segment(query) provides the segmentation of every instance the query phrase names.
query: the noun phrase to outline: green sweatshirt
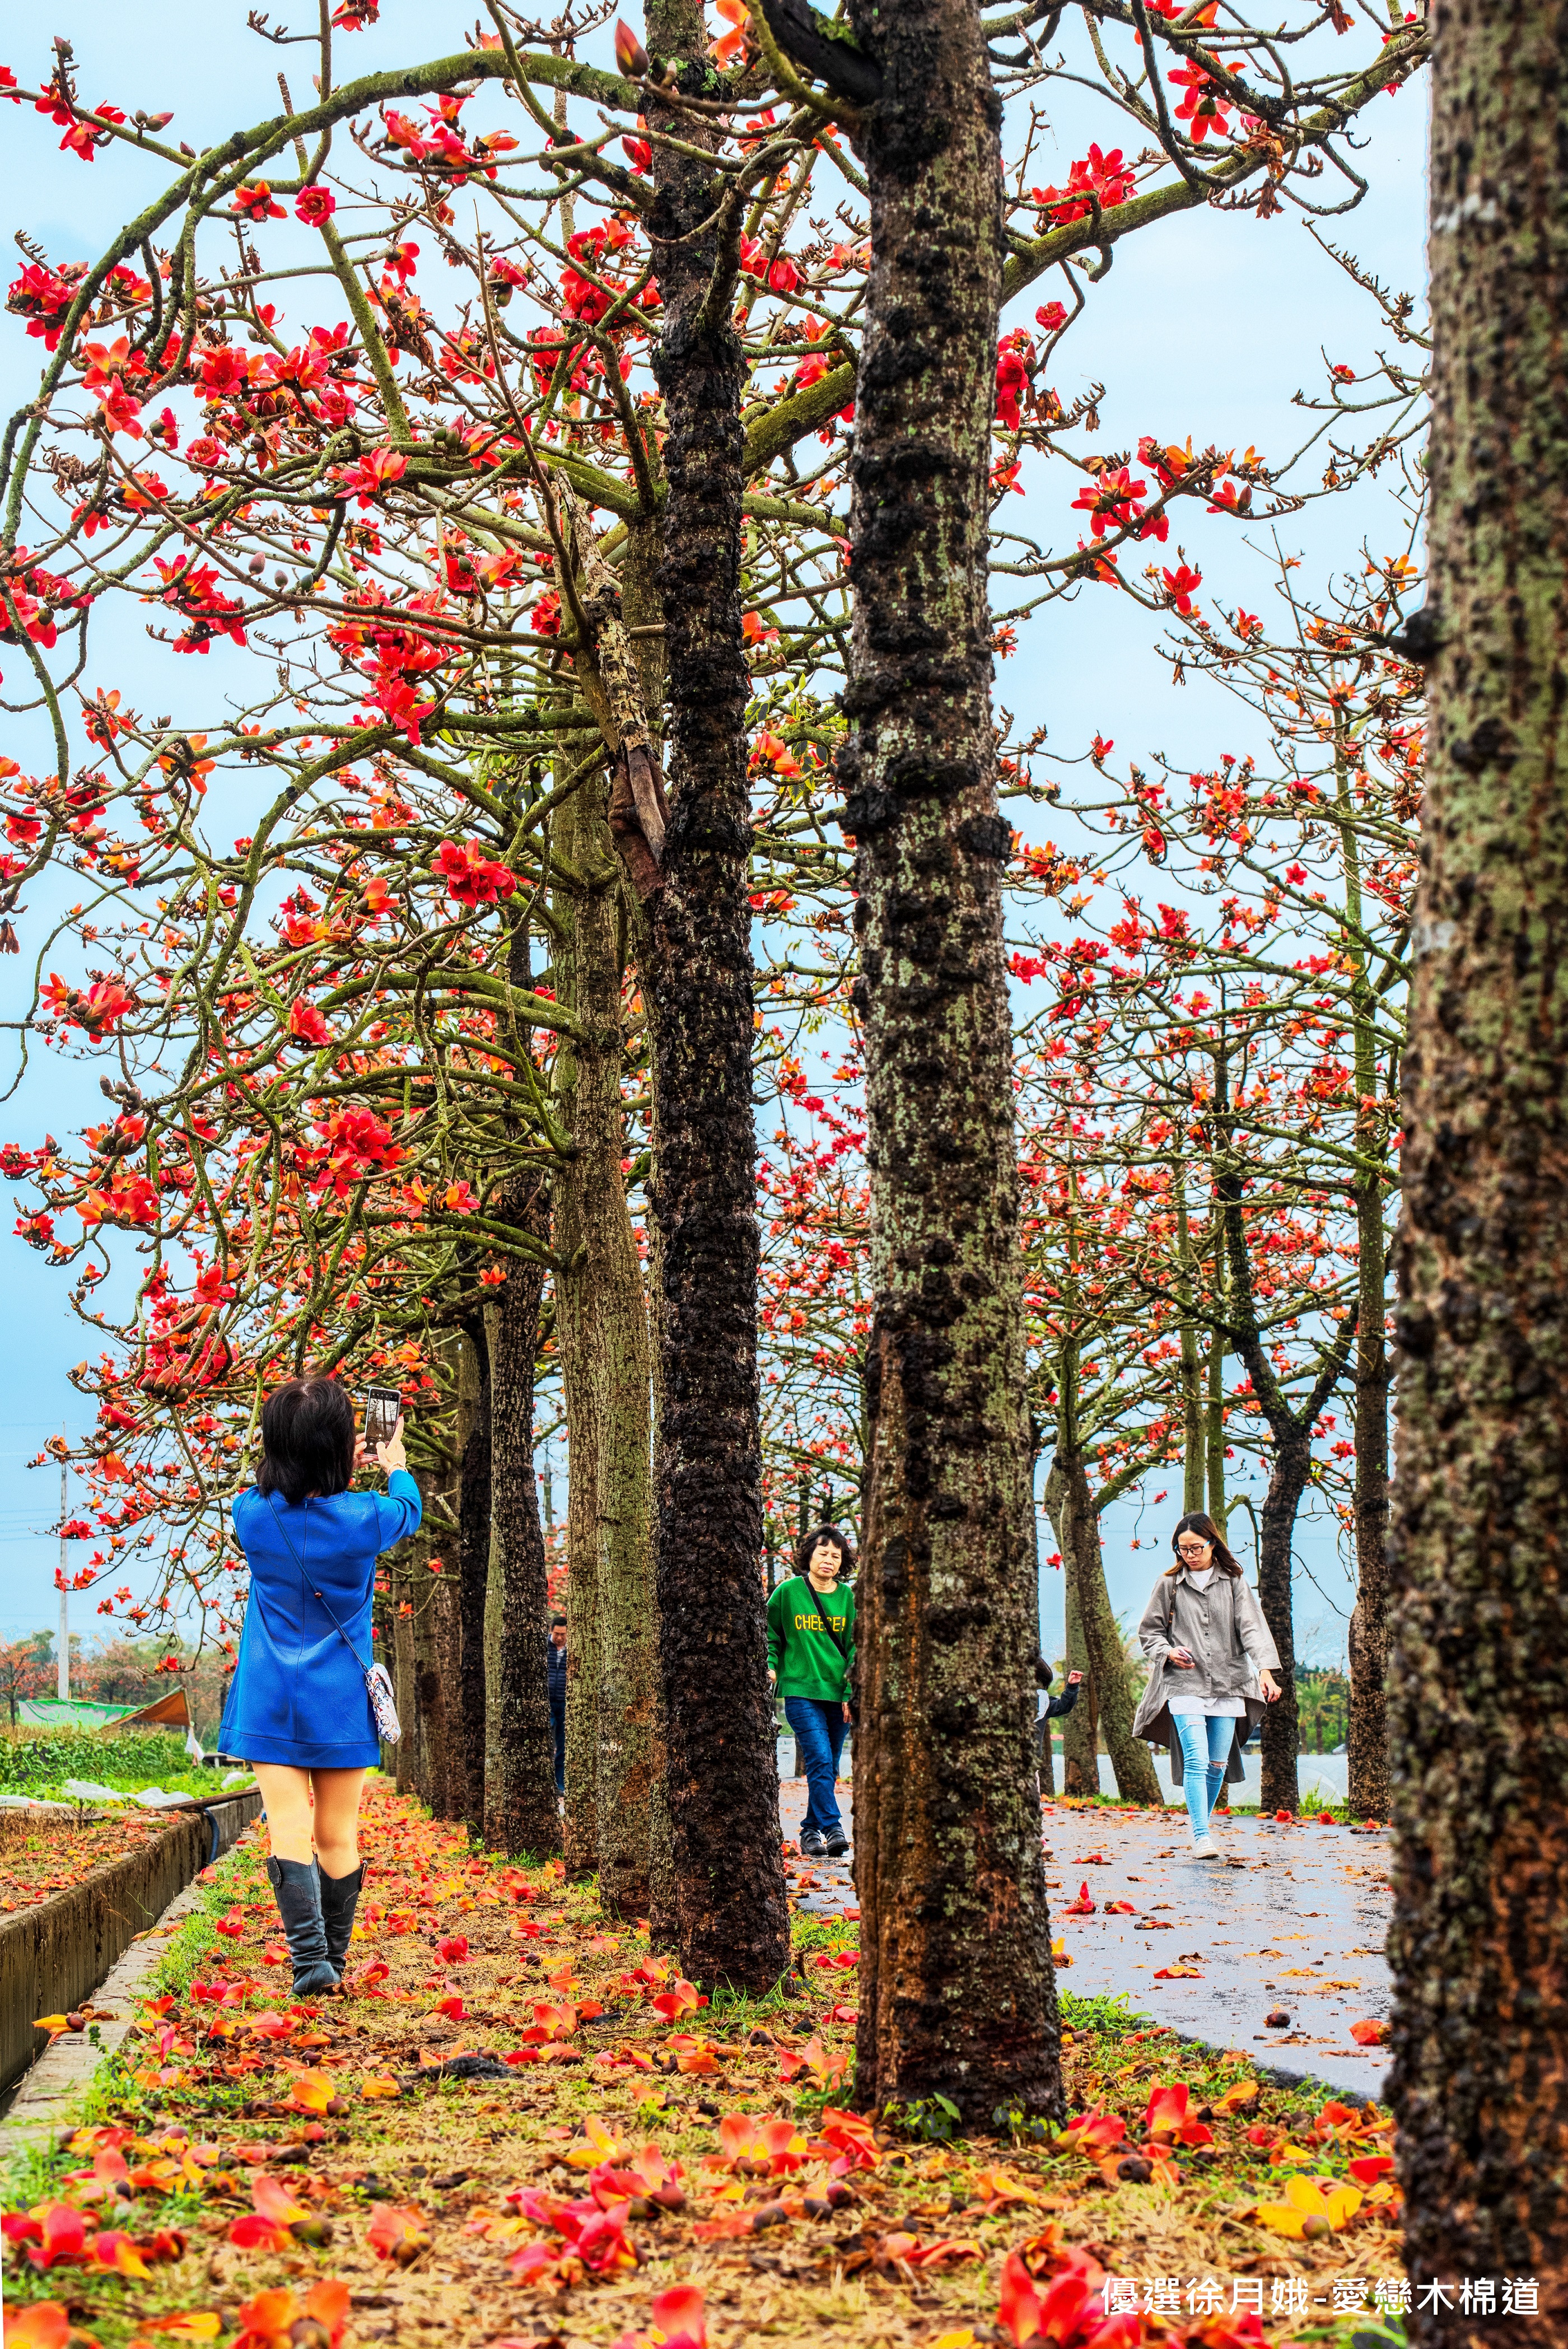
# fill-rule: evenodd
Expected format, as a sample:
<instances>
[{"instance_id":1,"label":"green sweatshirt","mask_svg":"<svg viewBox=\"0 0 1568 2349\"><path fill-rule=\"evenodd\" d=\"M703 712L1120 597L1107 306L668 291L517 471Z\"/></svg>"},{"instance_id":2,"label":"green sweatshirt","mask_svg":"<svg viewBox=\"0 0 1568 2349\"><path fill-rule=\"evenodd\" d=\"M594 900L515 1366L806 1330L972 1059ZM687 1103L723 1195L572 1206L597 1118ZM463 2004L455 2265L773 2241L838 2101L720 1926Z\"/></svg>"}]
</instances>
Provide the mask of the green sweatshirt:
<instances>
[{"instance_id":1,"label":"green sweatshirt","mask_svg":"<svg viewBox=\"0 0 1568 2349\"><path fill-rule=\"evenodd\" d=\"M854 1656L855 1602L852 1590L842 1582L824 1595L815 1591L805 1576L798 1574L780 1585L771 1597L767 1609L769 1668L777 1673L778 1693L833 1702L847 1698L850 1690L849 1671ZM836 1624L846 1646L843 1652L824 1621L824 1610Z\"/></svg>"}]
</instances>

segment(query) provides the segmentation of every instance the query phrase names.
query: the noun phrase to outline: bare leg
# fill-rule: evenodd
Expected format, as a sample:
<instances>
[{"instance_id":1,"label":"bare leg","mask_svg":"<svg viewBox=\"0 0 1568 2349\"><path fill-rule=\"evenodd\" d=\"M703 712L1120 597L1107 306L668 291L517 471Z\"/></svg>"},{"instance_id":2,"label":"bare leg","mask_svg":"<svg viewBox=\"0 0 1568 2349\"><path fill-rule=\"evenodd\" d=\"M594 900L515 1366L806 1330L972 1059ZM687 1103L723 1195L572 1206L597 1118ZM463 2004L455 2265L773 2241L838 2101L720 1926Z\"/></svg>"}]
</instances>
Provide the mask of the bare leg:
<instances>
[{"instance_id":1,"label":"bare leg","mask_svg":"<svg viewBox=\"0 0 1568 2349\"><path fill-rule=\"evenodd\" d=\"M357 1829L366 1773L365 1769L315 1770L309 1775L315 1795L314 1837L323 1877L338 1878L350 1875L360 1865Z\"/></svg>"},{"instance_id":2,"label":"bare leg","mask_svg":"<svg viewBox=\"0 0 1568 2349\"><path fill-rule=\"evenodd\" d=\"M293 1969L293 1986L296 1996L317 1996L336 1989L339 1970L329 1961L313 1842L313 1819L309 1773L295 1766L263 1764L254 1765L265 1806L271 1849L266 1869L286 1931Z\"/></svg>"},{"instance_id":3,"label":"bare leg","mask_svg":"<svg viewBox=\"0 0 1568 2349\"><path fill-rule=\"evenodd\" d=\"M263 1763L253 1765L264 1801L272 1857L309 1865L313 1856L313 1826L310 1773L294 1766ZM339 1772L338 1777L355 1775Z\"/></svg>"}]
</instances>

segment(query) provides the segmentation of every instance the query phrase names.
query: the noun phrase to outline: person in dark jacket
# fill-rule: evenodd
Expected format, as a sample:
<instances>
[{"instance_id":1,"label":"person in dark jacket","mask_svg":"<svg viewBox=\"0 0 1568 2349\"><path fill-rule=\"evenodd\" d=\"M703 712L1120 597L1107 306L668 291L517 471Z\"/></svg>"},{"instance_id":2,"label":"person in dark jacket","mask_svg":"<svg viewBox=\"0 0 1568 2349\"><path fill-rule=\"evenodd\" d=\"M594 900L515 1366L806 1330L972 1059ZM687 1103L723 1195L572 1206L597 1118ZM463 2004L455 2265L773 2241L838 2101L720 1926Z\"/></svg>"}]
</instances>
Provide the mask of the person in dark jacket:
<instances>
[{"instance_id":1,"label":"person in dark jacket","mask_svg":"<svg viewBox=\"0 0 1568 2349\"><path fill-rule=\"evenodd\" d=\"M1043 1781L1051 1720L1068 1714L1075 1708L1084 1674L1075 1670L1067 1674L1063 1693L1049 1700L1037 1720L1035 1733ZM1035 1688L1049 1692L1054 1681L1054 1670L1042 1654L1037 1654L1034 1665Z\"/></svg>"},{"instance_id":2,"label":"person in dark jacket","mask_svg":"<svg viewBox=\"0 0 1568 2349\"><path fill-rule=\"evenodd\" d=\"M317 1995L337 1988L344 1970L363 1875L356 1833L366 1770L380 1760L380 1743L365 1677L371 1660L370 1605L379 1555L418 1529L421 1513L421 1490L407 1470L400 1420L376 1456L388 1474L388 1495L349 1490L355 1472L368 1463L357 1441L353 1401L334 1378L308 1377L289 1381L268 1397L261 1416L263 1460L254 1488L234 1499L230 1516L251 1573L240 1651L219 1730L218 1747L254 1766L265 1806L271 1851L266 1867L290 1948L295 1995Z\"/></svg>"},{"instance_id":3,"label":"person in dark jacket","mask_svg":"<svg viewBox=\"0 0 1568 2349\"><path fill-rule=\"evenodd\" d=\"M557 1613L552 1616L546 1651L547 1689L551 1721L555 1775L557 1795L564 1795L566 1685L566 1618Z\"/></svg>"},{"instance_id":4,"label":"person in dark jacket","mask_svg":"<svg viewBox=\"0 0 1568 2349\"><path fill-rule=\"evenodd\" d=\"M1048 1701L1040 1719L1044 1720L1061 1717L1070 1713L1076 1703L1079 1687L1085 1675L1078 1670L1067 1672L1064 1693ZM1054 1669L1042 1655L1037 1655L1034 1665L1035 1686L1039 1690L1049 1691L1054 1682Z\"/></svg>"}]
</instances>

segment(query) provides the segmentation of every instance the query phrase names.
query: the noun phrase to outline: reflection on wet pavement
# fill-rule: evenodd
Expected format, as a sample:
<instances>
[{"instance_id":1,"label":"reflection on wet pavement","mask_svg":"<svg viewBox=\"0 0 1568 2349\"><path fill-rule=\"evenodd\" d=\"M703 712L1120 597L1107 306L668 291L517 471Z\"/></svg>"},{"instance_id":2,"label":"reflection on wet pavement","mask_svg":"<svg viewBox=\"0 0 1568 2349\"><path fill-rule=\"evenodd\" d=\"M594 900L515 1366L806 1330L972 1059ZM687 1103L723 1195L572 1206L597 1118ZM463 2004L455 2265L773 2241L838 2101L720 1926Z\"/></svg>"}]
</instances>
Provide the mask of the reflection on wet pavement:
<instances>
[{"instance_id":1,"label":"reflection on wet pavement","mask_svg":"<svg viewBox=\"0 0 1568 2349\"><path fill-rule=\"evenodd\" d=\"M1043 1809L1053 1935L1069 1961L1060 1983L1080 1997L1125 1992L1130 2004L1183 2034L1376 2099L1387 2078L1387 2049L1357 2044L1351 2025L1386 2021L1392 1992L1385 1951L1390 1902L1386 1832L1220 1814L1214 1826L1223 1859L1203 1863L1190 1858L1185 1811L1115 1810L1057 1801ZM781 1821L791 1853L786 1865L802 1911L824 1916L856 1909L849 1861L802 1861L795 1856L805 1782L785 1778L781 1784ZM852 1816L848 1784L837 1790L846 1827ZM1085 1885L1092 1912L1070 1913ZM1289 2023L1270 2027L1264 2018L1281 2012Z\"/></svg>"}]
</instances>

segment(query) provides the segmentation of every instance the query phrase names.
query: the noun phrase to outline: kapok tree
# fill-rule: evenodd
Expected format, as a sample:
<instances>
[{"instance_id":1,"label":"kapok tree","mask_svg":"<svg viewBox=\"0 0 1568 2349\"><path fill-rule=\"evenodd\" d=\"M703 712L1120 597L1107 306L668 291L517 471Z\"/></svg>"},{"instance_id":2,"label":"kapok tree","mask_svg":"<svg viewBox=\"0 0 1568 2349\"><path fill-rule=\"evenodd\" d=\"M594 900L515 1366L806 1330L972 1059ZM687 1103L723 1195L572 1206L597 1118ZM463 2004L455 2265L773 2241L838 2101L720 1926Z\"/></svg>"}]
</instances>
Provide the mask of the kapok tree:
<instances>
[{"instance_id":1,"label":"kapok tree","mask_svg":"<svg viewBox=\"0 0 1568 2349\"><path fill-rule=\"evenodd\" d=\"M1563 674L1568 649L1568 468L1558 324L1568 292L1568 97L1561 79L1562 11L1531 6L1501 20L1447 4L1437 10L1429 202L1434 368L1428 599L1406 637L1426 662L1431 710L1423 868L1413 931L1412 1031L1404 1087L1403 1229L1399 1242L1400 1436L1394 1485L1390 1709L1395 1784L1394 2073L1415 2340L1555 2340L1568 2317L1568 2122L1561 1925L1568 1895L1568 1778L1562 1602L1568 1452L1563 1319L1568 1276L1568 1047L1560 944L1568 910ZM1534 2279L1531 2310L1463 2310L1461 2281L1491 2274Z\"/></svg>"},{"instance_id":2,"label":"kapok tree","mask_svg":"<svg viewBox=\"0 0 1568 2349\"><path fill-rule=\"evenodd\" d=\"M1331 1445L1324 1465L1353 1462L1354 1490L1342 1507L1355 1543L1358 1594L1351 1628L1354 1700L1351 1802L1366 1816L1388 1816L1388 1777L1384 1701L1384 1555L1389 1438L1386 1271L1397 1187L1396 1102L1405 1040L1405 996L1424 755L1424 691L1419 670L1387 644L1420 586L1408 554L1395 554L1315 607L1304 602L1290 564L1277 576L1282 626L1245 610L1185 622L1170 647L1184 669L1211 675L1268 727L1269 750L1189 776L1152 760L1106 796L1099 780L1067 786L1073 814L1087 830L1118 921L1098 924L1110 953L1146 918L1143 890L1154 872L1179 903L1216 901L1221 917L1184 946L1189 983L1223 990L1246 1016L1264 1010L1274 1055L1264 1085L1230 1089L1263 1152L1288 1146L1301 1185L1328 1204L1328 1228L1355 1266L1355 1412L1351 1436ZM1211 1274L1188 1320L1207 1329L1210 1352L1241 1343L1226 1263L1200 1184L1193 1206L1209 1226L1197 1252ZM1111 745L1096 740L1090 758L1098 778L1111 778ZM1169 1298L1172 1284L1153 1270L1150 1293ZM1252 1398L1262 1389L1248 1362Z\"/></svg>"},{"instance_id":3,"label":"kapok tree","mask_svg":"<svg viewBox=\"0 0 1568 2349\"><path fill-rule=\"evenodd\" d=\"M513 135L500 130L465 138L459 124L470 84L507 83L524 102L540 88L558 105L566 93L647 113L631 172L607 157L613 133L563 146L554 114L537 168L556 174L562 231L579 191L593 181L618 211L639 211L649 199L647 151L670 160L670 170L651 173L654 202L676 188L681 143L653 118L685 109L682 128L712 121L716 103L729 143L716 158L738 202L764 188L785 213L795 207L806 169L843 154L821 126L839 103L801 95L798 79L769 55L797 110L784 125L752 120L769 112L761 100L741 99L722 77L703 83L718 98L672 89L665 57L653 80L597 74L568 53L541 57L517 50L512 21L500 16L478 50L338 87L323 53L315 107L283 112L191 161L158 140L159 123L128 123L110 108L89 115L77 98L68 55L62 52L44 98L62 121L74 151L88 154L99 140L127 140L166 160L177 175L172 186L143 210L97 266L82 274L50 272L41 258L16 289L16 301L57 350L38 403L7 444L22 460L11 476L7 544L16 547L24 502L38 480L35 460L62 453L55 478L67 491L68 527L54 532L48 556L66 560L75 577L47 569L40 554L16 554L10 591L35 678L47 706L58 751L57 781L21 799L14 810L21 842L44 856L87 841L118 879L139 871L139 841L109 833L101 782L66 788L69 762L62 706L44 664L58 612L117 589L159 593L182 616L181 648L198 652L218 636L237 637L260 616L284 612L306 629L313 616L364 632L349 643L369 679L364 728L349 756L407 744L421 754L426 719L472 748L523 744L538 722L532 709L514 709L515 674L508 668L499 693L485 654L509 663L522 636L507 598L508 583L560 595L576 679L588 698L602 636L572 582L551 577L562 555L561 512L525 515L539 469L558 474L624 525L628 580L663 535L661 481L638 417L628 413L621 367L635 313L646 313L651 280L639 252L636 222L597 222L593 230L545 241L550 269L540 273L525 235L514 252L476 248L460 258L448 197L456 185L526 201L525 192L496 182ZM1371 95L1403 79L1420 60L1420 34L1399 35L1366 71L1297 78L1288 103L1259 95L1260 114L1232 114L1250 96L1249 88L1207 50L1192 57L1164 22L1147 35L1180 49L1190 133L1170 132L1170 151L1182 166L1166 190L1137 194L1137 172L1075 171L1070 189L1019 192L1015 209L1033 212L1038 233L1015 251L1009 274L1012 287L1184 205L1255 181L1268 196L1334 150L1343 125ZM350 323L283 348L259 295L269 277L253 243L243 247L237 270L203 280L196 249L213 220L237 217L255 231L281 213L280 196L294 196L298 215L320 237L324 261L350 311ZM332 218L337 202L324 171L335 127L379 106L384 109L377 166L405 168L419 193L390 218L384 257L363 277ZM826 367L810 352L749 424L740 460L743 481L781 460L793 474L792 448L839 412L854 387L847 357ZM195 383L211 395L212 414L180 463L199 476L183 496L115 453L114 442L153 436L170 465L182 430L174 411L140 421L152 398ZM440 321L410 294L413 240L404 233L417 216L479 292L466 316ZM379 517L403 510L435 542L438 604L394 565L367 589L359 566L379 560ZM53 449L50 403L76 383L103 392L96 431L103 454L84 474L73 451ZM1031 385L1030 445L1050 445L1064 412L1035 386L1033 371L1045 353L1006 353L1002 412L1009 429L1021 417L1020 368ZM782 226L760 241L750 233L775 214L750 215L739 254L751 277L788 299L802 274L781 250ZM509 337L495 317L520 285L531 300L545 283L543 341ZM712 311L698 308L691 323L702 332L665 348L667 365L709 368L707 344L722 343ZM810 494L753 501L758 522L815 524ZM741 502L731 498L711 595L729 596ZM815 644L833 636L815 585L803 591L801 564L792 556L787 577L812 614L808 634ZM191 735L182 751L156 726L131 730L142 750L200 764ZM1206 140L1244 130L1212 173L1187 168ZM740 866L729 850L711 868L726 876L722 914L733 935ZM243 318L266 357L255 371L231 343L225 319ZM716 70L695 54L695 28L685 21L667 27L700 78ZM623 450L627 472L618 475L584 452L606 434ZM412 409L400 389L393 354L426 367ZM658 864L642 825L659 823L656 792L652 813L641 809L619 835L623 854L633 833ZM675 666L670 674L674 712L698 684L698 668ZM1205 493L1215 486L1215 468L1198 466L1178 493ZM428 93L438 99L425 125L401 111L405 99ZM111 564L91 543L107 525L121 531ZM243 746L268 757L281 738L254 714L264 733ZM182 223L172 252L160 258L155 239L176 219ZM384 605L394 590L405 599L397 627L384 626ZM794 186L788 184L789 156L801 145L812 150ZM733 1083L725 1095L735 1121L750 1115ZM351 523L349 503L378 512L377 523ZM613 709L604 733L607 748L622 748ZM275 562L271 590L245 584ZM724 1164L736 1164L738 1126L726 1139ZM852 339L853 328L832 321L836 348ZM1125 533L1120 520L1099 563L1107 562ZM345 745L332 743L324 774L342 762ZM713 262L732 271L728 242L721 240ZM1247 124L1269 119L1271 137L1254 140ZM722 753L732 794L736 766L732 747ZM126 333L94 346L90 335L124 326ZM1062 305L1045 330L1053 339L1068 316ZM153 590L146 556L165 565ZM324 674L313 679L313 706L327 689ZM711 605L733 636L729 606ZM638 625L655 631L664 624L652 613ZM1127 102L1126 87L1113 76L1107 86ZM473 554L459 543L472 524ZM745 297L748 320L757 308L754 292ZM825 265L842 270L836 245ZM678 1104L681 1118L694 1112L690 1098ZM746 61L734 55L719 60L721 68ZM639 76L632 44L628 71ZM756 1710L744 1688L736 1702ZM1106 513L1127 503L1118 492ZM126 266L137 255L149 274ZM350 533L367 528L378 543ZM1129 110L1148 109L1134 95ZM313 733L307 725L283 739ZM379 222L370 242L384 242ZM367 608L383 617L366 624Z\"/></svg>"}]
</instances>

